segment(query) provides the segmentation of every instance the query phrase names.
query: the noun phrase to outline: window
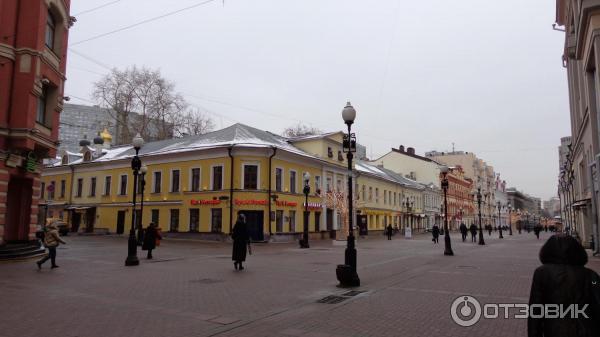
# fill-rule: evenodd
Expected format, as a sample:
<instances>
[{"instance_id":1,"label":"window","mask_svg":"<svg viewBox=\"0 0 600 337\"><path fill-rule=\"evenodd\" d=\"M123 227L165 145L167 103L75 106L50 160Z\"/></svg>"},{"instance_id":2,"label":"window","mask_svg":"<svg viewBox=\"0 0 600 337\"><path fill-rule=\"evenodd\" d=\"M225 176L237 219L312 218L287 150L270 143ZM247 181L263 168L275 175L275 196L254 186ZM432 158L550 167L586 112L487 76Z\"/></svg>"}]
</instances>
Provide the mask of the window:
<instances>
[{"instance_id":1,"label":"window","mask_svg":"<svg viewBox=\"0 0 600 337\"><path fill-rule=\"evenodd\" d=\"M127 182L128 176L126 175L121 175L120 183L120 187L119 194L122 195L126 195L127 193Z\"/></svg>"},{"instance_id":2,"label":"window","mask_svg":"<svg viewBox=\"0 0 600 337\"><path fill-rule=\"evenodd\" d=\"M63 161L61 162L63 165L67 165L69 162L69 160L68 155L65 154L62 158L61 160Z\"/></svg>"},{"instance_id":3,"label":"window","mask_svg":"<svg viewBox=\"0 0 600 337\"><path fill-rule=\"evenodd\" d=\"M47 86L43 86L41 95L37 97L37 105L36 122L45 125L46 123L47 100L48 98L48 90Z\"/></svg>"},{"instance_id":4,"label":"window","mask_svg":"<svg viewBox=\"0 0 600 337\"><path fill-rule=\"evenodd\" d=\"M55 37L56 25L54 17L50 11L48 11L47 18L46 26L45 39L45 45L49 48L53 50L55 46Z\"/></svg>"},{"instance_id":5,"label":"window","mask_svg":"<svg viewBox=\"0 0 600 337\"><path fill-rule=\"evenodd\" d=\"M161 188L162 172L160 171L155 171L153 174L153 188L152 192L155 193L161 193Z\"/></svg>"},{"instance_id":6,"label":"window","mask_svg":"<svg viewBox=\"0 0 600 337\"><path fill-rule=\"evenodd\" d=\"M362 200L365 201L366 201L366 186L364 185L362 185Z\"/></svg>"},{"instance_id":7,"label":"window","mask_svg":"<svg viewBox=\"0 0 600 337\"><path fill-rule=\"evenodd\" d=\"M316 194L320 194L321 184L321 176L315 176L315 192Z\"/></svg>"},{"instance_id":8,"label":"window","mask_svg":"<svg viewBox=\"0 0 600 337\"><path fill-rule=\"evenodd\" d=\"M84 162L88 162L92 160L92 155L90 151L86 151L84 154L83 159Z\"/></svg>"},{"instance_id":9,"label":"window","mask_svg":"<svg viewBox=\"0 0 600 337\"><path fill-rule=\"evenodd\" d=\"M296 211L289 210L289 226L290 230L288 230L292 233L296 232Z\"/></svg>"},{"instance_id":10,"label":"window","mask_svg":"<svg viewBox=\"0 0 600 337\"><path fill-rule=\"evenodd\" d=\"M64 198L65 197L66 189L66 182L65 180L61 180L60 194L60 198Z\"/></svg>"},{"instance_id":11,"label":"window","mask_svg":"<svg viewBox=\"0 0 600 337\"><path fill-rule=\"evenodd\" d=\"M375 203L379 203L379 190L377 187L375 190Z\"/></svg>"},{"instance_id":12,"label":"window","mask_svg":"<svg viewBox=\"0 0 600 337\"><path fill-rule=\"evenodd\" d=\"M387 204L387 200L388 200L387 196L387 192L385 189L383 193L384 197L384 204Z\"/></svg>"},{"instance_id":13,"label":"window","mask_svg":"<svg viewBox=\"0 0 600 337\"><path fill-rule=\"evenodd\" d=\"M397 205L397 194L398 193L394 192L393 200L393 204L394 206Z\"/></svg>"},{"instance_id":14,"label":"window","mask_svg":"<svg viewBox=\"0 0 600 337\"><path fill-rule=\"evenodd\" d=\"M104 194L105 196L109 196L111 193L111 180L112 180L111 176L106 176L105 179L104 190Z\"/></svg>"},{"instance_id":15,"label":"window","mask_svg":"<svg viewBox=\"0 0 600 337\"><path fill-rule=\"evenodd\" d=\"M343 190L342 185L343 187L342 182L343 181L339 178L338 177L336 184L336 190L337 192L341 192Z\"/></svg>"},{"instance_id":16,"label":"window","mask_svg":"<svg viewBox=\"0 0 600 337\"><path fill-rule=\"evenodd\" d=\"M283 232L283 210L277 210L276 213L276 232L279 233Z\"/></svg>"},{"instance_id":17,"label":"window","mask_svg":"<svg viewBox=\"0 0 600 337\"><path fill-rule=\"evenodd\" d=\"M192 192L196 192L200 191L200 168L193 168L191 171L191 184L190 189Z\"/></svg>"},{"instance_id":18,"label":"window","mask_svg":"<svg viewBox=\"0 0 600 337\"><path fill-rule=\"evenodd\" d=\"M171 192L179 192L180 188L180 170L172 170L171 175Z\"/></svg>"},{"instance_id":19,"label":"window","mask_svg":"<svg viewBox=\"0 0 600 337\"><path fill-rule=\"evenodd\" d=\"M373 201L373 188L371 187L369 187L369 201Z\"/></svg>"},{"instance_id":20,"label":"window","mask_svg":"<svg viewBox=\"0 0 600 337\"><path fill-rule=\"evenodd\" d=\"M296 174L298 174L294 171L290 171L290 180L289 182L290 186L290 190L289 188L290 193L296 193Z\"/></svg>"},{"instance_id":21,"label":"window","mask_svg":"<svg viewBox=\"0 0 600 337\"><path fill-rule=\"evenodd\" d=\"M212 190L219 190L223 189L223 166L214 166L212 169Z\"/></svg>"},{"instance_id":22,"label":"window","mask_svg":"<svg viewBox=\"0 0 600 337\"><path fill-rule=\"evenodd\" d=\"M276 168L275 171L275 189L277 192L281 192L283 189L282 184L283 186L282 178L283 180L283 169L279 168Z\"/></svg>"},{"instance_id":23,"label":"window","mask_svg":"<svg viewBox=\"0 0 600 337\"><path fill-rule=\"evenodd\" d=\"M320 224L321 212L315 212L314 215L315 230L316 232L320 231Z\"/></svg>"},{"instance_id":24,"label":"window","mask_svg":"<svg viewBox=\"0 0 600 337\"><path fill-rule=\"evenodd\" d=\"M193 208L189 209L189 218L190 216L189 231L192 232L198 232L199 230L199 209L197 208Z\"/></svg>"},{"instance_id":25,"label":"window","mask_svg":"<svg viewBox=\"0 0 600 337\"><path fill-rule=\"evenodd\" d=\"M159 210L157 209L152 209L151 212L151 220L154 224L158 225L159 221Z\"/></svg>"},{"instance_id":26,"label":"window","mask_svg":"<svg viewBox=\"0 0 600 337\"><path fill-rule=\"evenodd\" d=\"M220 208L215 208L211 209L211 232L216 233L220 233L222 230L222 209Z\"/></svg>"},{"instance_id":27,"label":"window","mask_svg":"<svg viewBox=\"0 0 600 337\"><path fill-rule=\"evenodd\" d=\"M326 191L328 192L332 192L332 179L331 177L327 177L326 180Z\"/></svg>"},{"instance_id":28,"label":"window","mask_svg":"<svg viewBox=\"0 0 600 337\"><path fill-rule=\"evenodd\" d=\"M41 191L40 198L43 199L44 199L45 193L45 184L43 181L41 184Z\"/></svg>"},{"instance_id":29,"label":"window","mask_svg":"<svg viewBox=\"0 0 600 337\"><path fill-rule=\"evenodd\" d=\"M169 231L172 232L178 232L179 226L179 209L171 209L170 212L170 224Z\"/></svg>"},{"instance_id":30,"label":"window","mask_svg":"<svg viewBox=\"0 0 600 337\"><path fill-rule=\"evenodd\" d=\"M80 197L82 196L83 186L83 180L82 178L78 178L77 181L77 188L76 197Z\"/></svg>"},{"instance_id":31,"label":"window","mask_svg":"<svg viewBox=\"0 0 600 337\"><path fill-rule=\"evenodd\" d=\"M96 194L96 177L92 177L90 183L90 196L94 197Z\"/></svg>"},{"instance_id":32,"label":"window","mask_svg":"<svg viewBox=\"0 0 600 337\"><path fill-rule=\"evenodd\" d=\"M54 200L55 192L55 181L51 181L50 185L48 187L48 199L52 200L53 198Z\"/></svg>"},{"instance_id":33,"label":"window","mask_svg":"<svg viewBox=\"0 0 600 337\"><path fill-rule=\"evenodd\" d=\"M243 188L246 189L258 189L258 166L256 165L243 165Z\"/></svg>"}]
</instances>

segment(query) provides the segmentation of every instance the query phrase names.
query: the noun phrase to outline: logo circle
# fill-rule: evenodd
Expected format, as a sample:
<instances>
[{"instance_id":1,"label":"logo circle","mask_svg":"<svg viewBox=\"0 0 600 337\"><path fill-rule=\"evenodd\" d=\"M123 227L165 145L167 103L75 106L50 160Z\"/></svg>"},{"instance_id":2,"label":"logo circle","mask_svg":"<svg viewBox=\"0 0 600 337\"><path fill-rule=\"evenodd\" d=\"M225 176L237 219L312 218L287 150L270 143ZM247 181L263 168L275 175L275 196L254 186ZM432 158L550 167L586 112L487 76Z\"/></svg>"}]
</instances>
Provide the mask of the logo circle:
<instances>
[{"instance_id":1,"label":"logo circle","mask_svg":"<svg viewBox=\"0 0 600 337\"><path fill-rule=\"evenodd\" d=\"M464 295L456 298L453 302L451 308L451 316L455 323L461 326L465 327L469 327L474 325L480 320L482 313L481 305L478 300L471 296L464 296Z\"/></svg>"}]
</instances>

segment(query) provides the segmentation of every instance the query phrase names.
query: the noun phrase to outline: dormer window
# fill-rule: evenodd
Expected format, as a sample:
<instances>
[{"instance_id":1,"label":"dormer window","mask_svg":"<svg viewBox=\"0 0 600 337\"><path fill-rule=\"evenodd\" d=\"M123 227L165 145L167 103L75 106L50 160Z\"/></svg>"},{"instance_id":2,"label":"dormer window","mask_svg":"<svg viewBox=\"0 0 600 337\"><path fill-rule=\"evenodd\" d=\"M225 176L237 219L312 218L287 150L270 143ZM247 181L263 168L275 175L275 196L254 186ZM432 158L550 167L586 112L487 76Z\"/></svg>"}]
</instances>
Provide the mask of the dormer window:
<instances>
[{"instance_id":1,"label":"dormer window","mask_svg":"<svg viewBox=\"0 0 600 337\"><path fill-rule=\"evenodd\" d=\"M62 165L67 165L69 162L68 155L65 154L65 156L64 154L61 160L63 161L61 161Z\"/></svg>"},{"instance_id":2,"label":"dormer window","mask_svg":"<svg viewBox=\"0 0 600 337\"><path fill-rule=\"evenodd\" d=\"M83 159L84 162L87 162L91 161L92 157L92 155L90 151L86 151L84 154Z\"/></svg>"},{"instance_id":3,"label":"dormer window","mask_svg":"<svg viewBox=\"0 0 600 337\"><path fill-rule=\"evenodd\" d=\"M338 151L338 159L339 161L343 161L344 159L342 151Z\"/></svg>"},{"instance_id":4,"label":"dormer window","mask_svg":"<svg viewBox=\"0 0 600 337\"><path fill-rule=\"evenodd\" d=\"M55 44L56 22L54 16L51 12L52 11L48 11L46 27L45 40L45 44L49 49L54 50Z\"/></svg>"},{"instance_id":5,"label":"dormer window","mask_svg":"<svg viewBox=\"0 0 600 337\"><path fill-rule=\"evenodd\" d=\"M333 158L333 152L331 147L328 147L328 156L329 158Z\"/></svg>"}]
</instances>

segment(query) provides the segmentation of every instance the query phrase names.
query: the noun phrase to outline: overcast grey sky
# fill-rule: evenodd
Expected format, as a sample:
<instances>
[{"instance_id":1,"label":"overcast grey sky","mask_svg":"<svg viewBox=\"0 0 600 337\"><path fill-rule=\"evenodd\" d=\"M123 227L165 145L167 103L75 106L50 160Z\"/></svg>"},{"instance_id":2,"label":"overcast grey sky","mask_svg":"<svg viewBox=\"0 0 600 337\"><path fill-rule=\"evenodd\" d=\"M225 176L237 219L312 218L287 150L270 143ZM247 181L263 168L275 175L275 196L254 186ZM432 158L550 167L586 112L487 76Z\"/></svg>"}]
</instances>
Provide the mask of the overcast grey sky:
<instances>
[{"instance_id":1,"label":"overcast grey sky","mask_svg":"<svg viewBox=\"0 0 600 337\"><path fill-rule=\"evenodd\" d=\"M160 69L190 103L206 110L220 128L238 122L279 133L287 126L302 121L326 131L343 129L340 111L349 99L357 110L356 129L360 142L367 146L369 155L376 157L401 144L414 147L420 155L429 150L448 151L456 143L456 149L473 152L492 165L510 185L545 199L556 194L559 137L570 135L566 73L561 64L563 33L552 30L555 11L554 1L532 0L483 1L479 0L448 1L366 0L217 0L110 35L94 37L157 16L202 3L196 0L74 0L71 13L79 19L71 31L66 90L73 103L90 104L92 84L112 67L124 68L133 65ZM101 9L84 12L105 4Z\"/></svg>"}]
</instances>

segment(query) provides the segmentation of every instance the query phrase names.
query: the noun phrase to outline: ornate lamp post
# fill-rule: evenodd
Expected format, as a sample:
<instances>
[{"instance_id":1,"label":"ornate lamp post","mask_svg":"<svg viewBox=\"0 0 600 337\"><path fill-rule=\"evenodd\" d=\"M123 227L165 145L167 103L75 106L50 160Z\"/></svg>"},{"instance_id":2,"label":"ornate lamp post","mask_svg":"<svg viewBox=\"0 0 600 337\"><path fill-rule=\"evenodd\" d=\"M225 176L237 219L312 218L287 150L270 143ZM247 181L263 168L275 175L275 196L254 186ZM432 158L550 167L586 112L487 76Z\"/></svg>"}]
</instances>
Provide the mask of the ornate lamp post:
<instances>
[{"instance_id":1,"label":"ornate lamp post","mask_svg":"<svg viewBox=\"0 0 600 337\"><path fill-rule=\"evenodd\" d=\"M511 236L513 235L512 230L512 219L511 215L512 211L512 207L510 203L510 201L507 206L509 215L509 236Z\"/></svg>"},{"instance_id":2,"label":"ornate lamp post","mask_svg":"<svg viewBox=\"0 0 600 337\"><path fill-rule=\"evenodd\" d=\"M304 224L303 231L303 237L300 243L300 248L309 248L309 217L308 202L308 198L310 191L310 174L307 172L305 172L303 177L304 179L304 185L303 192L305 196Z\"/></svg>"},{"instance_id":3,"label":"ornate lamp post","mask_svg":"<svg viewBox=\"0 0 600 337\"><path fill-rule=\"evenodd\" d=\"M138 221L138 231L137 235L138 245L139 246L143 244L143 214L144 198L145 184L146 184L145 180L145 176L148 170L148 168L145 164L141 166L140 170L141 180L140 187L141 191L140 212L140 218Z\"/></svg>"},{"instance_id":4,"label":"ornate lamp post","mask_svg":"<svg viewBox=\"0 0 600 337\"><path fill-rule=\"evenodd\" d=\"M139 265L139 261L137 257L137 244L135 232L136 220L136 208L137 182L139 172L141 168L141 161L138 156L140 148L143 146L144 142L143 138L142 138L139 133L133 138L132 144L135 150L135 155L132 160L131 165L133 172L133 189L132 212L132 217L130 233L128 241L128 255L124 265L129 266L134 266Z\"/></svg>"},{"instance_id":5,"label":"ornate lamp post","mask_svg":"<svg viewBox=\"0 0 600 337\"><path fill-rule=\"evenodd\" d=\"M503 207L500 201L497 202L498 216L498 220L499 238L502 239L503 239L502 225L501 218L501 211Z\"/></svg>"},{"instance_id":6,"label":"ornate lamp post","mask_svg":"<svg viewBox=\"0 0 600 337\"><path fill-rule=\"evenodd\" d=\"M482 224L482 217L481 208L482 200L481 187L478 187L477 192L472 195L477 198L478 208L479 230L479 239L478 244L481 245L485 245L484 237L483 233Z\"/></svg>"},{"instance_id":7,"label":"ornate lamp post","mask_svg":"<svg viewBox=\"0 0 600 337\"><path fill-rule=\"evenodd\" d=\"M403 204L405 206L407 215L407 222L408 223L412 231L413 224L412 223L412 207L414 203L414 201L411 201L409 197L407 195L405 203L404 201Z\"/></svg>"},{"instance_id":8,"label":"ornate lamp post","mask_svg":"<svg viewBox=\"0 0 600 337\"><path fill-rule=\"evenodd\" d=\"M451 246L451 242L449 230L448 225L447 202L447 192L449 184L447 177L449 170L448 166L442 166L440 170L442 174L442 180L441 184L444 194L444 240L445 244L444 255L449 256L454 256Z\"/></svg>"},{"instance_id":9,"label":"ornate lamp post","mask_svg":"<svg viewBox=\"0 0 600 337\"><path fill-rule=\"evenodd\" d=\"M347 247L345 251L345 265L337 265L336 274L338 279L342 287L356 287L360 286L360 280L357 273L357 253L355 247L355 240L353 222L353 190L352 165L353 153L356 152L356 137L351 131L351 127L356 117L356 111L348 101L342 112L342 117L348 129L348 133L344 135L343 144L343 150L347 153L348 171L348 217L349 231L347 239Z\"/></svg>"}]
</instances>

